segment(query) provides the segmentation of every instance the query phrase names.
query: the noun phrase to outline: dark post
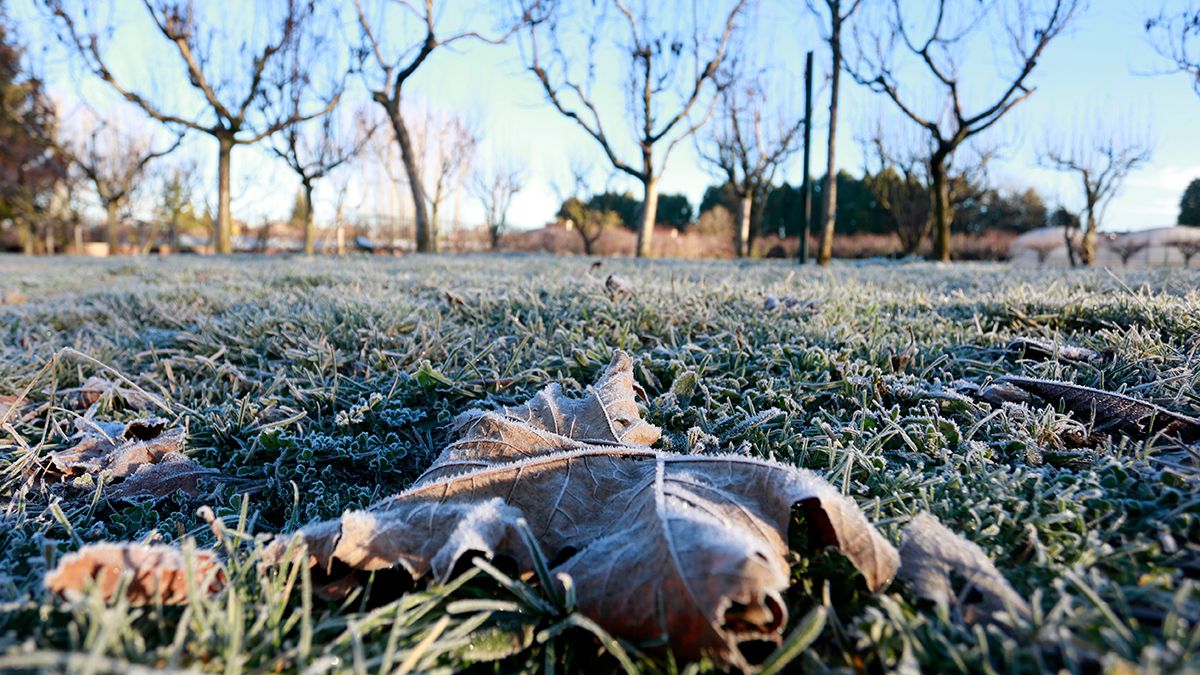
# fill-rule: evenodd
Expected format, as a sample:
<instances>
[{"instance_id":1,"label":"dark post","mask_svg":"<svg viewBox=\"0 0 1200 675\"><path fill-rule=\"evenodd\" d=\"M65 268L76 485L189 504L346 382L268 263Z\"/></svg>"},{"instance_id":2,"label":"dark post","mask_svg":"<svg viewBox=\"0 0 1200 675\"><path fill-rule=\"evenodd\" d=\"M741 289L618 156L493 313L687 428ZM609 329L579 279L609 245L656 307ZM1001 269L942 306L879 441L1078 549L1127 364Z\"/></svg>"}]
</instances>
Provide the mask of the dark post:
<instances>
[{"instance_id":1,"label":"dark post","mask_svg":"<svg viewBox=\"0 0 1200 675\"><path fill-rule=\"evenodd\" d=\"M812 109L813 53L810 49L806 54L805 77L805 102L803 168L803 226L801 231L798 257L800 264L806 264L808 259L808 244L811 220L812 200L812 183L810 175L810 158Z\"/></svg>"}]
</instances>

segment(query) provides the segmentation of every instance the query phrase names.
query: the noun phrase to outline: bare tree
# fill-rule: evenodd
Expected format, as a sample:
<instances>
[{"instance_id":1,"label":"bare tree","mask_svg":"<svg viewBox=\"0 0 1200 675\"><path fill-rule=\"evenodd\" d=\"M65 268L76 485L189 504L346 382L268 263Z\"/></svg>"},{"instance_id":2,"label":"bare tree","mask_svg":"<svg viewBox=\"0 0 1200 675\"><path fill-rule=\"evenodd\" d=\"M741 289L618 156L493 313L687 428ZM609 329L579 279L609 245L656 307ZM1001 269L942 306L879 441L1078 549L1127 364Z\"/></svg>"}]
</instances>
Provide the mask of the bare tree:
<instances>
[{"instance_id":1,"label":"bare tree","mask_svg":"<svg viewBox=\"0 0 1200 675\"><path fill-rule=\"evenodd\" d=\"M1190 267L1190 262L1193 257L1200 253L1200 238L1179 238L1171 240L1168 244L1177 250L1184 259L1184 268Z\"/></svg>"},{"instance_id":2,"label":"bare tree","mask_svg":"<svg viewBox=\"0 0 1200 675\"><path fill-rule=\"evenodd\" d=\"M915 255L936 224L934 218L935 206L930 172L931 142L927 135L911 128L899 128L889 124L881 117L876 121L870 134L859 140L863 144L866 168L864 180L881 206L892 216L904 255ZM972 144L969 152L960 152L954 159L954 165L948 164L945 191L950 210L969 200L976 199L983 193L988 166L996 152L993 148Z\"/></svg>"},{"instance_id":3,"label":"bare tree","mask_svg":"<svg viewBox=\"0 0 1200 675\"><path fill-rule=\"evenodd\" d=\"M273 136L270 148L273 154L282 159L299 179L304 200L304 252L310 255L315 252L314 192L316 184L330 173L359 155L377 128L365 122L365 115L357 115L354 123L347 130L335 109L315 120L300 122L288 126ZM284 103L287 116L301 120L315 86L309 54L297 50L291 54L290 62L278 75L273 85L277 91L277 99ZM329 101L332 96L318 97ZM333 87L335 91L342 87L338 84Z\"/></svg>"},{"instance_id":4,"label":"bare tree","mask_svg":"<svg viewBox=\"0 0 1200 675\"><path fill-rule=\"evenodd\" d=\"M373 100L385 110L400 149L414 205L417 251L432 252L437 246L436 235L431 222L425 188L421 154L415 144L406 120L403 104L406 84L435 51L461 41L472 40L493 44L503 43L516 32L528 17L528 13L508 28L493 36L486 36L479 31L467 28L446 32L438 25L441 5L431 0L420 2L381 2L376 12L369 13L362 0L354 0L362 44L359 50L360 70L364 75ZM407 25L405 18L415 18L420 27L415 35L405 36L392 34ZM388 14L389 6L401 15Z\"/></svg>"},{"instance_id":5,"label":"bare tree","mask_svg":"<svg viewBox=\"0 0 1200 675\"><path fill-rule=\"evenodd\" d=\"M489 233L491 250L499 250L501 238L508 228L507 218L509 209L516 194L523 189L526 179L525 169L512 164L494 163L490 169L475 171L472 182L472 190L483 208L485 223Z\"/></svg>"},{"instance_id":6,"label":"bare tree","mask_svg":"<svg viewBox=\"0 0 1200 675\"><path fill-rule=\"evenodd\" d=\"M218 205L213 244L218 253L232 253L230 198L231 161L233 148L258 142L294 124L326 114L336 105L337 95L313 110L282 112L287 107L263 103L272 96L265 75L270 63L304 47L303 33L319 22L314 17L315 0L284 0L269 6L282 8L282 15L275 17L278 25L264 40L239 39L223 31L231 22L206 26L198 19L196 1L144 0L144 7L158 34L176 50L188 83L204 102L202 113L173 113L151 100L150 96L127 86L113 73L97 32L83 33L74 14L66 8L66 0L41 0L62 28L59 36L82 57L86 67L128 101L135 104L151 117L167 125L193 130L212 137L218 144ZM268 110L280 111L276 117L259 113ZM237 78L233 73L246 73L248 77ZM226 11L213 5L208 11ZM246 5L241 11L248 11L255 5ZM240 22L253 26L253 21Z\"/></svg>"},{"instance_id":7,"label":"bare tree","mask_svg":"<svg viewBox=\"0 0 1200 675\"><path fill-rule=\"evenodd\" d=\"M956 150L971 138L987 130L1035 90L1026 83L1048 44L1065 29L1085 0L1006 0L984 3L955 2L947 0L918 4L924 13L907 11L912 5L902 5L900 0L891 0L881 22L856 22L857 61L849 71L855 80L886 96L901 112L928 133L931 149L928 165L933 204L934 258L949 262L952 253L950 235L953 213L949 192L948 167ZM983 34L990 42L1006 35L1016 69L1002 77L999 93L974 112L965 111L962 78L966 39L973 34ZM906 60L913 60L927 70L940 99L929 114L917 111L915 95L903 88L897 74ZM859 28L879 23L886 27L881 33ZM923 91L915 85L910 91Z\"/></svg>"},{"instance_id":8,"label":"bare tree","mask_svg":"<svg viewBox=\"0 0 1200 675\"><path fill-rule=\"evenodd\" d=\"M593 3L574 3L569 7L582 13L574 17L564 9L567 3L556 3L551 10L529 22L528 67L557 111L573 121L599 145L614 168L641 183L643 196L637 247L638 257L649 257L656 217L658 182L674 147L692 134L709 118L717 99L713 96L700 119L693 121L689 116L718 72L738 18L749 0L736 0L713 37L703 29L697 12L693 12L691 34L652 25L649 1L637 12L622 0L603 0ZM627 118L632 126L638 160L630 161L607 134L606 126L594 92L600 46L612 40L629 59L621 64L627 97ZM567 51L566 44L582 44L582 53ZM660 11L659 16L677 16L676 12ZM656 148L662 148L656 160Z\"/></svg>"},{"instance_id":9,"label":"bare tree","mask_svg":"<svg viewBox=\"0 0 1200 675\"><path fill-rule=\"evenodd\" d=\"M169 247L173 253L179 250L180 221L184 213L192 207L194 182L193 177L196 171L195 163L191 161L169 167L164 175L160 193L159 210L160 216L167 222Z\"/></svg>"},{"instance_id":10,"label":"bare tree","mask_svg":"<svg viewBox=\"0 0 1200 675\"><path fill-rule=\"evenodd\" d=\"M843 65L842 29L860 7L862 0L806 0L807 7L822 24L822 37L830 47L830 98L827 143L826 171L822 193L822 224L816 262L823 266L828 265L832 257L832 247L836 221L837 192L836 169L836 145L839 99L840 76Z\"/></svg>"},{"instance_id":11,"label":"bare tree","mask_svg":"<svg viewBox=\"0 0 1200 675\"><path fill-rule=\"evenodd\" d=\"M1043 142L1038 161L1047 167L1076 174L1083 189L1083 214L1084 230L1079 252L1080 260L1084 265L1091 265L1096 259L1096 237L1105 211L1130 173L1149 161L1152 154L1152 142L1144 131L1136 129L1132 124L1108 121L1081 120L1073 126L1073 133L1050 133Z\"/></svg>"},{"instance_id":12,"label":"bare tree","mask_svg":"<svg viewBox=\"0 0 1200 675\"><path fill-rule=\"evenodd\" d=\"M459 116L452 114L436 114L431 112L426 116L424 124L425 145L427 149L425 155L427 164L431 166L433 175L432 190L427 194L429 209L428 227L432 237L431 245L426 251L435 252L439 251L440 223L439 216L447 196L461 185L463 175L467 172L478 145L478 137L474 130Z\"/></svg>"},{"instance_id":13,"label":"bare tree","mask_svg":"<svg viewBox=\"0 0 1200 675\"><path fill-rule=\"evenodd\" d=\"M120 250L119 230L123 213L134 196L150 163L173 152L181 143L183 134L176 135L172 142L156 151L154 135L120 121L103 119L88 108L82 121L81 133L84 137L73 141L66 139L51 140L60 154L68 159L92 185L98 199L106 214L106 239L110 255L117 255Z\"/></svg>"},{"instance_id":14,"label":"bare tree","mask_svg":"<svg viewBox=\"0 0 1200 675\"><path fill-rule=\"evenodd\" d=\"M699 149L700 155L722 174L738 199L736 254L741 258L750 254L752 213L757 199L766 193L779 166L799 148L800 132L807 121L802 118L788 122L785 115L776 115L774 120L768 120L766 91L761 78L739 74L734 66L729 73L730 81L723 83L719 96L717 122Z\"/></svg>"},{"instance_id":15,"label":"bare tree","mask_svg":"<svg viewBox=\"0 0 1200 675\"><path fill-rule=\"evenodd\" d=\"M928 236L932 225L930 217L931 205L928 183L928 154L923 143L885 136L882 123L877 123L875 131L864 143L864 153L867 163L864 179L879 205L892 217L903 255L913 255ZM875 169L870 168L873 160Z\"/></svg>"},{"instance_id":16,"label":"bare tree","mask_svg":"<svg viewBox=\"0 0 1200 675\"><path fill-rule=\"evenodd\" d=\"M593 208L589 205L591 192L589 188L592 165L588 158L580 154L572 157L569 164L570 182L565 188L557 183L551 185L562 204L557 217L568 222L570 228L580 236L585 254L591 256L594 252L596 243L605 230L619 225L621 220L618 214L611 210Z\"/></svg>"},{"instance_id":17,"label":"bare tree","mask_svg":"<svg viewBox=\"0 0 1200 675\"><path fill-rule=\"evenodd\" d=\"M1146 20L1145 27L1153 48L1178 71L1188 74L1192 78L1195 91L1200 95L1200 3L1182 7L1175 13L1164 10Z\"/></svg>"},{"instance_id":18,"label":"bare tree","mask_svg":"<svg viewBox=\"0 0 1200 675\"><path fill-rule=\"evenodd\" d=\"M1150 242L1143 238L1133 238L1128 237L1117 237L1108 241L1108 248L1111 250L1121 259L1123 267L1127 267L1130 260L1136 255L1149 248Z\"/></svg>"}]
</instances>

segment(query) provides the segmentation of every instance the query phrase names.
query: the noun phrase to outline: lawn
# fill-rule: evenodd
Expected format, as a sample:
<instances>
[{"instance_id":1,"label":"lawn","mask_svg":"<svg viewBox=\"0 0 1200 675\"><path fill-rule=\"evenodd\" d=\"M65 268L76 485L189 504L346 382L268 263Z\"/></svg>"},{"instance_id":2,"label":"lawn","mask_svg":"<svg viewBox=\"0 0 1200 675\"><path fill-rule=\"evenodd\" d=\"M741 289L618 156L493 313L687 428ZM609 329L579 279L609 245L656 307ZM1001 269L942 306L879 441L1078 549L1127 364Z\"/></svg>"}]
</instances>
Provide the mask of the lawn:
<instances>
[{"instance_id":1,"label":"lawn","mask_svg":"<svg viewBox=\"0 0 1200 675\"><path fill-rule=\"evenodd\" d=\"M440 256L391 258L153 258L122 260L0 259L0 398L27 392L0 429L0 668L129 672L165 668L228 672L448 672L613 671L708 672L715 664L676 658L659 646L609 637L533 576L510 577L501 561L470 565L446 584L422 582L402 593L394 577L381 574L343 600L322 600L307 566L259 567L268 536L365 507L405 489L427 469L448 442L452 417L468 409L518 405L552 382L577 395L603 372L616 349L630 353L644 418L664 431L656 448L683 453L736 453L811 469L855 501L884 538L899 547L903 528L923 510L980 547L1032 608L1029 617L986 620L918 598L903 581L871 594L854 568L835 552L807 550L803 535L792 536L788 669L950 671L1179 671L1200 668L1200 451L1163 434L1122 432L1054 402L1002 403L980 391L1003 375L1060 380L1125 394L1185 415L1200 416L1200 273L1176 270L1115 272L1021 269L998 265L871 264L800 268L792 262L642 262L577 258ZM47 482L50 453L70 448L80 416L99 421L131 420L149 413L186 428L186 456L219 478L206 493L130 502L112 500L101 475ZM191 588L187 605L132 605L122 596L106 602L96 590L67 602L46 592L42 577L64 556L90 541L179 543L189 559L197 549L215 549L224 563L225 589L210 596ZM1016 353L1007 346L1021 336L1097 351L1094 360ZM97 397L78 390L95 375L119 386ZM607 275L620 275L631 293L606 294ZM142 391L165 403L148 411Z\"/></svg>"}]
</instances>

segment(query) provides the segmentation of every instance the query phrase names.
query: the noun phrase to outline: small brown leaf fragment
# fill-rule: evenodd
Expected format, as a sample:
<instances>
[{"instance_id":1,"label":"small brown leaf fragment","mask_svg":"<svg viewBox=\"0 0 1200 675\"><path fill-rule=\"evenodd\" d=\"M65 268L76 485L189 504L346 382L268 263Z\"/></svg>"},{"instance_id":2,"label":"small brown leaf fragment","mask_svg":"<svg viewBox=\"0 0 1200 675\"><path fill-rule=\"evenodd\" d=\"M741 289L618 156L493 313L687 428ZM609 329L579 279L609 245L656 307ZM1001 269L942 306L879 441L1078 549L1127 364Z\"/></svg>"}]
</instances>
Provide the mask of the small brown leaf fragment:
<instances>
[{"instance_id":1,"label":"small brown leaf fragment","mask_svg":"<svg viewBox=\"0 0 1200 675\"><path fill-rule=\"evenodd\" d=\"M914 518L903 532L898 576L915 595L934 602L940 606L958 608L967 622L988 621L998 612L1006 611L1022 620L1029 620L1031 613L1029 605L1012 587L978 545L952 532L929 513L923 512ZM952 574L966 581L966 586L956 593L952 583ZM969 601L977 595L979 599L978 608Z\"/></svg>"},{"instance_id":2,"label":"small brown leaf fragment","mask_svg":"<svg viewBox=\"0 0 1200 675\"><path fill-rule=\"evenodd\" d=\"M174 546L127 543L99 543L88 545L64 557L45 579L45 586L51 592L68 599L85 592L93 583L107 602L114 599L124 576L130 576L124 595L133 606L144 605L159 601L167 605L187 603L188 597L187 582L190 574L202 594L217 593L224 585L224 573L216 554L197 550L191 558Z\"/></svg>"},{"instance_id":3,"label":"small brown leaf fragment","mask_svg":"<svg viewBox=\"0 0 1200 675\"><path fill-rule=\"evenodd\" d=\"M1022 358L1041 361L1050 360L1059 360L1086 363L1093 363L1105 360L1105 355L1097 351L1077 346L1057 344L1046 340L1028 337L1021 337L1013 340L1008 346L1008 351L1018 358Z\"/></svg>"},{"instance_id":4,"label":"small brown leaf fragment","mask_svg":"<svg viewBox=\"0 0 1200 675\"><path fill-rule=\"evenodd\" d=\"M25 406L22 397L5 395L0 397L0 420L11 421L18 419L23 415Z\"/></svg>"},{"instance_id":5,"label":"small brown leaf fragment","mask_svg":"<svg viewBox=\"0 0 1200 675\"><path fill-rule=\"evenodd\" d=\"M201 492L199 484L202 479L214 477L218 471L201 466L186 456L179 453L169 453L161 458L158 463L139 465L132 475L114 485L105 496L111 501L121 501L133 503L149 501L158 501L179 493L192 497L198 496Z\"/></svg>"},{"instance_id":6,"label":"small brown leaf fragment","mask_svg":"<svg viewBox=\"0 0 1200 675\"><path fill-rule=\"evenodd\" d=\"M124 478L132 475L140 465L156 463L169 453L178 453L182 448L185 436L182 428L166 429L166 420L159 418L147 418L124 423L93 422L84 419L78 422L83 436L74 447L50 454L51 471L67 479L84 474L97 474L107 470L113 478Z\"/></svg>"},{"instance_id":7,"label":"small brown leaf fragment","mask_svg":"<svg viewBox=\"0 0 1200 675\"><path fill-rule=\"evenodd\" d=\"M860 570L869 589L877 590L889 584L899 563L897 552L869 523L854 503L812 472L768 461L733 455L680 455L650 449L662 432L641 419L635 403L632 358L618 351L607 370L582 398L566 398L557 386L548 387L523 406L460 415L455 424L458 437L412 488L365 511L348 512L336 520L313 524L300 531L314 567L313 582L326 593L349 593L362 573L400 567L415 579L428 576L444 582L462 559L473 554L510 557L524 573L532 570L532 558L519 533L527 526L547 560L555 561L550 574L568 574L574 582L578 609L606 630L632 640L667 640L677 654L691 658L707 653L721 663L742 667L747 663L737 646L745 640L779 642L787 617L783 594L790 584L787 537L793 505L800 504L816 536L813 546L834 546ZM268 562L280 560L292 539L280 536L264 553Z\"/></svg>"},{"instance_id":8,"label":"small brown leaf fragment","mask_svg":"<svg viewBox=\"0 0 1200 675\"><path fill-rule=\"evenodd\" d=\"M615 299L626 296L630 296L634 294L634 287L629 281L615 274L611 274L606 278L605 285L605 290L611 299Z\"/></svg>"},{"instance_id":9,"label":"small brown leaf fragment","mask_svg":"<svg viewBox=\"0 0 1200 675\"><path fill-rule=\"evenodd\" d=\"M1000 380L1074 413L1082 421L1095 420L1095 426L1098 431L1114 430L1135 438L1143 438L1151 434L1162 433L1188 443L1200 440L1200 420L1171 411L1151 403L1123 395L1065 382L1008 376Z\"/></svg>"},{"instance_id":10,"label":"small brown leaf fragment","mask_svg":"<svg viewBox=\"0 0 1200 675\"><path fill-rule=\"evenodd\" d=\"M820 309L820 303L812 300L804 300L791 296L786 296L780 297L768 294L764 298L763 309L766 311L773 311L781 309L800 312L812 312Z\"/></svg>"},{"instance_id":11,"label":"small brown leaf fragment","mask_svg":"<svg viewBox=\"0 0 1200 675\"><path fill-rule=\"evenodd\" d=\"M92 376L78 388L64 391L68 394L68 403L77 409L86 409L100 400L103 396L108 395L118 400L129 409L137 411L146 411L155 408L165 408L165 403L153 395L135 387L118 385L102 377Z\"/></svg>"},{"instance_id":12,"label":"small brown leaf fragment","mask_svg":"<svg viewBox=\"0 0 1200 675\"><path fill-rule=\"evenodd\" d=\"M1026 404L1033 402L1031 395L1018 387L1002 382L993 382L979 389L979 396L984 400L998 406L1005 403Z\"/></svg>"}]
</instances>

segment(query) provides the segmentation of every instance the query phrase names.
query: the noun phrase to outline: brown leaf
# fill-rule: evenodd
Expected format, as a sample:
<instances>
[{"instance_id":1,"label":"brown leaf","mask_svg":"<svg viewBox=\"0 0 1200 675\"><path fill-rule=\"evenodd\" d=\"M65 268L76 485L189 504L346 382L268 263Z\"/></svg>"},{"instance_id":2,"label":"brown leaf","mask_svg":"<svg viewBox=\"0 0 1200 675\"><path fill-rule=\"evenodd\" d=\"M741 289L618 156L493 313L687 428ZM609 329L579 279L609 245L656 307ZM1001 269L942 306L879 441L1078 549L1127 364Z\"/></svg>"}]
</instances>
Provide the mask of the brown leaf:
<instances>
[{"instance_id":1,"label":"brown leaf","mask_svg":"<svg viewBox=\"0 0 1200 675\"><path fill-rule=\"evenodd\" d=\"M781 298L774 295L769 294L764 296L763 309L767 311L773 311L781 308L788 310L808 312L814 312L820 308L820 303L812 300L804 300L791 296L785 296Z\"/></svg>"},{"instance_id":2,"label":"brown leaf","mask_svg":"<svg viewBox=\"0 0 1200 675\"><path fill-rule=\"evenodd\" d=\"M1176 413L1151 403L1118 394L1071 383L1009 376L1000 380L1062 407L1078 416L1083 421L1095 419L1096 430L1103 431L1112 429L1133 437L1141 437L1161 432L1185 442L1200 440L1200 420Z\"/></svg>"},{"instance_id":3,"label":"brown leaf","mask_svg":"<svg viewBox=\"0 0 1200 675\"><path fill-rule=\"evenodd\" d=\"M178 453L183 446L185 435L182 428L166 429L166 421L160 418L146 418L124 423L96 422L85 420L78 421L82 434L81 440L72 448L50 454L51 472L69 478L85 474L98 474L103 471L108 471L112 478L124 478L133 474L140 465L156 463L169 453Z\"/></svg>"},{"instance_id":4,"label":"brown leaf","mask_svg":"<svg viewBox=\"0 0 1200 675\"><path fill-rule=\"evenodd\" d=\"M855 504L812 472L743 456L688 456L656 451L646 446L659 439L660 431L640 418L634 401L632 360L619 351L600 380L581 398L567 398L557 386L548 387L524 405L495 412L463 414L455 421L459 437L411 489L375 506L301 530L316 571L313 579L343 593L353 587L351 572L403 568L412 576L446 580L460 561L472 554L510 557L528 574L533 561L519 534L524 523L556 573L573 577L579 609L611 633L634 640L667 639L678 654L692 658L706 652L725 664L745 665L737 644L746 640L778 641L787 617L782 594L790 583L787 538L792 506L800 504L815 546L835 546L860 570L872 591L888 585L898 565L896 550L875 531ZM268 560L280 558L290 540L281 537L267 551Z\"/></svg>"},{"instance_id":5,"label":"brown leaf","mask_svg":"<svg viewBox=\"0 0 1200 675\"><path fill-rule=\"evenodd\" d=\"M21 418L25 414L25 410L29 407L21 397L5 395L0 397L0 421L14 421Z\"/></svg>"},{"instance_id":6,"label":"brown leaf","mask_svg":"<svg viewBox=\"0 0 1200 675\"><path fill-rule=\"evenodd\" d=\"M187 581L190 573L202 593L218 592L224 585L224 574L217 556L210 551L196 551L191 561L176 547L160 545L98 543L88 545L64 557L45 579L46 589L65 598L84 592L93 583L107 602L117 595L123 576L130 575L124 595L132 605L143 605L159 601L166 605L187 603Z\"/></svg>"},{"instance_id":7,"label":"brown leaf","mask_svg":"<svg viewBox=\"0 0 1200 675\"><path fill-rule=\"evenodd\" d=\"M903 542L900 551L901 565L897 576L918 596L934 602L941 606L958 608L967 622L989 620L996 612L1007 611L1027 621L1031 613L1029 605L1010 585L979 546L952 532L930 514L923 512L914 518L902 535ZM966 586L957 594L952 585L952 573L966 581ZM976 594L979 598L978 607L970 601Z\"/></svg>"},{"instance_id":8,"label":"brown leaf","mask_svg":"<svg viewBox=\"0 0 1200 675\"><path fill-rule=\"evenodd\" d=\"M1077 346L1056 344L1052 342L1035 338L1021 337L1013 340L1008 346L1008 351L1017 357L1035 360L1062 360L1076 362L1099 362L1105 359L1105 355L1097 351Z\"/></svg>"},{"instance_id":9,"label":"brown leaf","mask_svg":"<svg viewBox=\"0 0 1200 675\"><path fill-rule=\"evenodd\" d=\"M134 387L128 387L116 384L102 377L92 375L82 386L63 392L69 394L68 400L72 406L78 409L85 409L99 401L103 396L108 395L118 400L130 409L138 411L146 411L155 408L164 408L165 404L160 399L149 393Z\"/></svg>"},{"instance_id":10,"label":"brown leaf","mask_svg":"<svg viewBox=\"0 0 1200 675\"><path fill-rule=\"evenodd\" d=\"M611 274L606 278L605 285L605 292L613 299L634 294L634 287L629 281L615 274Z\"/></svg>"},{"instance_id":11,"label":"brown leaf","mask_svg":"<svg viewBox=\"0 0 1200 675\"><path fill-rule=\"evenodd\" d=\"M179 493L194 497L200 494L199 482L203 479L216 476L218 471L201 466L186 456L179 453L169 453L160 458L158 463L139 465L132 475L116 484L106 495L109 500L135 503L149 501L158 501Z\"/></svg>"}]
</instances>

